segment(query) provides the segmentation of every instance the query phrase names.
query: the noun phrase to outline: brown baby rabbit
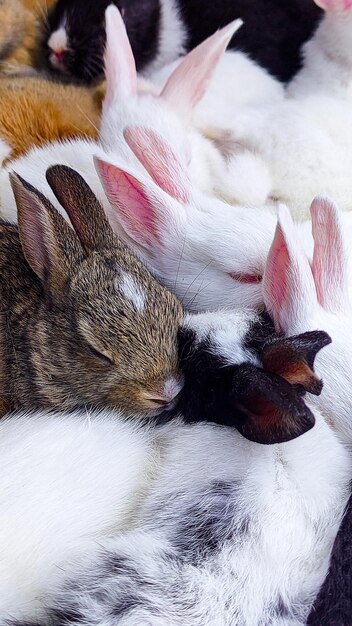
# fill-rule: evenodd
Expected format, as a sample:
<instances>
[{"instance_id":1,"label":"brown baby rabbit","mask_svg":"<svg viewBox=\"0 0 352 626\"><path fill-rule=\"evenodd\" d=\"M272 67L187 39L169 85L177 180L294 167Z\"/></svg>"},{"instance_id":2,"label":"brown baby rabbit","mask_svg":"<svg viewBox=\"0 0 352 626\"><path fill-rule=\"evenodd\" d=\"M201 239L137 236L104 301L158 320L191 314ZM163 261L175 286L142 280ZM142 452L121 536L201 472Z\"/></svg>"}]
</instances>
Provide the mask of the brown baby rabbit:
<instances>
[{"instance_id":1,"label":"brown baby rabbit","mask_svg":"<svg viewBox=\"0 0 352 626\"><path fill-rule=\"evenodd\" d=\"M18 226L0 223L0 270L1 334L0 396L5 402L2 412L18 409L53 408L69 410L79 406L117 407L129 414L155 414L168 407L181 389L182 378L178 368L177 335L183 312L179 301L154 279L139 259L114 235L96 198L80 175L68 167L57 165L47 170L47 179L56 196L69 215L74 230L42 195L28 183L15 174L10 177L18 208Z\"/></svg>"}]
</instances>

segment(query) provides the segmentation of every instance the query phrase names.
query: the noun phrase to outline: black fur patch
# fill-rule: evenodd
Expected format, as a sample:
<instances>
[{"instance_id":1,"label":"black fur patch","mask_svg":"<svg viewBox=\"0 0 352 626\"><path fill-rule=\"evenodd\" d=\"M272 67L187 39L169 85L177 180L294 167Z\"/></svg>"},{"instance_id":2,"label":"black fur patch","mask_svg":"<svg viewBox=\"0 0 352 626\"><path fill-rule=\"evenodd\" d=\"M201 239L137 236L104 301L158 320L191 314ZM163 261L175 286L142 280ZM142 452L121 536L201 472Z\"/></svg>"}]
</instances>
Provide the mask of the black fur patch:
<instances>
[{"instance_id":1,"label":"black fur patch","mask_svg":"<svg viewBox=\"0 0 352 626\"><path fill-rule=\"evenodd\" d=\"M301 45L311 37L320 19L322 12L312 1L302 0L219 0L211 2L207 0L179 0L182 16L188 28L189 36L187 49L191 49L214 32L218 28L239 17L243 19L244 24L235 35L229 48L245 51L253 59L282 81L288 81L297 71L301 66Z\"/></svg>"},{"instance_id":2,"label":"black fur patch","mask_svg":"<svg viewBox=\"0 0 352 626\"><path fill-rule=\"evenodd\" d=\"M124 20L136 62L137 69L141 70L147 64L155 58L158 48L158 39L160 15L160 9L159 0L58 0L49 15L48 24L43 35L42 49L44 58L50 71L58 74L64 80L66 75L56 72L49 62L51 51L46 44L51 33L55 31L65 18L69 42L69 49L64 55L63 60L68 80L74 78L85 83L93 82L102 76L104 68L103 61L103 56L105 44L105 31L104 16L106 8L112 3L124 12Z\"/></svg>"},{"instance_id":3,"label":"black fur patch","mask_svg":"<svg viewBox=\"0 0 352 626\"><path fill-rule=\"evenodd\" d=\"M308 626L352 626L352 495L350 497L346 512L334 544L331 560L329 572L308 619Z\"/></svg>"},{"instance_id":4,"label":"black fur patch","mask_svg":"<svg viewBox=\"0 0 352 626\"><path fill-rule=\"evenodd\" d=\"M312 2L305 0L232 0L218 0L214 3L207 0L175 0L175 4L180 6L180 13L188 35L186 46L187 50L191 49L222 26L239 17L244 20L244 24L234 37L229 47L243 51L274 75L281 80L287 81L295 74L301 65L301 45L310 38L323 12ZM66 15L71 48L65 55L64 60L68 80L75 78L86 83L93 81L103 74L103 52L105 43L104 14L106 7L113 1L124 14L124 19L138 70L143 69L154 60L157 54L160 36L160 0L59 0L49 15L48 25L43 35L42 52L50 71L54 71L48 61L50 52L46 44L51 33L56 30ZM60 73L61 80L66 76Z\"/></svg>"},{"instance_id":5,"label":"black fur patch","mask_svg":"<svg viewBox=\"0 0 352 626\"><path fill-rule=\"evenodd\" d=\"M153 527L159 518L162 527L170 525L171 532L169 539L170 545L176 552L176 559L196 565L218 551L224 544L235 536L239 539L243 535L248 533L249 521L240 517L236 499L236 492L238 488L238 484L234 482L219 481L213 483L201 492L195 493L185 501L186 495L182 492L170 493L167 498L160 503L160 508L154 506L150 513L149 522ZM179 517L174 511L179 509Z\"/></svg>"}]
</instances>

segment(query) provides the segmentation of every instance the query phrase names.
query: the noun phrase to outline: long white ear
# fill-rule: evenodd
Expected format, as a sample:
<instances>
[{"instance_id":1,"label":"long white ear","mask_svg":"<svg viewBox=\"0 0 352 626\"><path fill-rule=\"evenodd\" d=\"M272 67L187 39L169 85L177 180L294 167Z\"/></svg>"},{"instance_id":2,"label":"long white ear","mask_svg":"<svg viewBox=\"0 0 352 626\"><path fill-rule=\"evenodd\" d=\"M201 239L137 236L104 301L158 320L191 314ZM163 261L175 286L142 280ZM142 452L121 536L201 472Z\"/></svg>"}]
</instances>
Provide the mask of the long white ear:
<instances>
[{"instance_id":1,"label":"long white ear","mask_svg":"<svg viewBox=\"0 0 352 626\"><path fill-rule=\"evenodd\" d=\"M107 216L113 229L117 232L121 231L121 226L128 236L152 256L156 256L164 244L164 239L172 239L183 225L185 220L185 212L183 206L176 203L172 198L168 196L151 181L136 176L122 168L95 157L94 163L111 207L107 212Z\"/></svg>"},{"instance_id":2,"label":"long white ear","mask_svg":"<svg viewBox=\"0 0 352 626\"><path fill-rule=\"evenodd\" d=\"M105 65L106 87L106 94L104 102L104 108L108 108L114 102L136 96L137 92L137 76L135 62L134 58L123 20L119 11L115 5L111 4L107 8L105 13L106 33Z\"/></svg>"},{"instance_id":3,"label":"long white ear","mask_svg":"<svg viewBox=\"0 0 352 626\"><path fill-rule=\"evenodd\" d=\"M127 127L124 131L124 136L127 143L139 160L143 165L157 185L172 197L181 202L185 203L189 202L191 194L191 185L186 168L186 164L182 162L175 152L172 146L160 135L150 128L139 126Z\"/></svg>"},{"instance_id":4,"label":"long white ear","mask_svg":"<svg viewBox=\"0 0 352 626\"><path fill-rule=\"evenodd\" d=\"M348 284L347 257L341 222L341 214L336 204L328 198L318 197L313 200L310 208L312 221L312 228L314 243L314 248L312 268L319 302L324 309L334 312L345 311L348 307Z\"/></svg>"},{"instance_id":5,"label":"long white ear","mask_svg":"<svg viewBox=\"0 0 352 626\"><path fill-rule=\"evenodd\" d=\"M305 326L309 328L307 322L318 303L313 277L308 258L301 246L288 207L280 206L278 216L278 222L273 242L269 252L263 278L263 292L264 302L275 323L276 329L280 332L291 334L301 331Z\"/></svg>"},{"instance_id":6,"label":"long white ear","mask_svg":"<svg viewBox=\"0 0 352 626\"><path fill-rule=\"evenodd\" d=\"M237 19L211 36L186 55L168 79L160 95L165 100L184 115L188 117L191 115L193 107L199 102L205 93L210 80L217 65L222 55L226 49L232 37L242 24L242 20Z\"/></svg>"}]
</instances>

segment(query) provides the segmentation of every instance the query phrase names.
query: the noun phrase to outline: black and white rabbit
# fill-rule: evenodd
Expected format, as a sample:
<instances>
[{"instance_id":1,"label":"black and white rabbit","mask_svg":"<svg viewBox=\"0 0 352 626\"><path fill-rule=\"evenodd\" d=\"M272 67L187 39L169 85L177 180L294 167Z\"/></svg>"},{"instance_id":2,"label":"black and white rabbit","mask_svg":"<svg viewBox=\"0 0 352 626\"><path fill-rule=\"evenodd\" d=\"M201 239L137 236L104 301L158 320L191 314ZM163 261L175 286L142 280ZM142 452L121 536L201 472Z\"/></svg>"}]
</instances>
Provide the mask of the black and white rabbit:
<instances>
[{"instance_id":1,"label":"black and white rabbit","mask_svg":"<svg viewBox=\"0 0 352 626\"><path fill-rule=\"evenodd\" d=\"M49 68L69 79L73 78L85 82L91 82L103 74L103 52L105 40L104 25L104 12L112 1L122 11L138 69L145 72L162 66L174 60L182 53L191 49L213 33L218 28L240 17L244 20L244 27L230 46L246 53L280 80L288 81L300 67L300 47L312 34L320 18L319 8L304 0L292 0L285 2L278 0L225 0L214 2L206 0L58 0L48 17L43 39L44 57Z\"/></svg>"}]
</instances>

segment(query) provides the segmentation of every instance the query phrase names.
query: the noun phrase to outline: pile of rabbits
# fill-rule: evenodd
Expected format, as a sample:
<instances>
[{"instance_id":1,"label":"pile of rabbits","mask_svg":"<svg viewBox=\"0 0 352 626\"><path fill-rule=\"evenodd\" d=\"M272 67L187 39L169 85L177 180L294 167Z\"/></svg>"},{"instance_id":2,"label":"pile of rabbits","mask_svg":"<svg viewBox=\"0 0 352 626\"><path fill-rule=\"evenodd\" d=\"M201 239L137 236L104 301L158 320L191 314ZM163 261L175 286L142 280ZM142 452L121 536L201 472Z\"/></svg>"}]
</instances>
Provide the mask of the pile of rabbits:
<instances>
[{"instance_id":1,"label":"pile of rabbits","mask_svg":"<svg viewBox=\"0 0 352 626\"><path fill-rule=\"evenodd\" d=\"M166 0L145 3L149 20L138 39L133 27L142 19L134 3L87 3L87 23L95 37L91 57L84 58L85 32L78 34L83 3L58 1L50 15L44 42L49 66L67 82L73 77L91 83L105 70L104 98L99 126L88 136L16 137L16 124L9 135L0 132L0 449L0 626L327 626L351 624L352 528L352 400L351 277L352 195L350 150L352 143L352 0L312 0L299 40L306 40L302 67L294 56L281 66L272 50L266 58L253 34L245 47L269 72L235 47L247 23L239 2L213 35L207 30L211 12L200 19L198 39L184 36L194 28L183 3ZM174 18L174 33L169 45L159 34L169 31ZM89 89L53 83L52 89ZM100 19L105 10L105 33ZM294 76L287 86L279 81Z\"/></svg>"}]
</instances>

